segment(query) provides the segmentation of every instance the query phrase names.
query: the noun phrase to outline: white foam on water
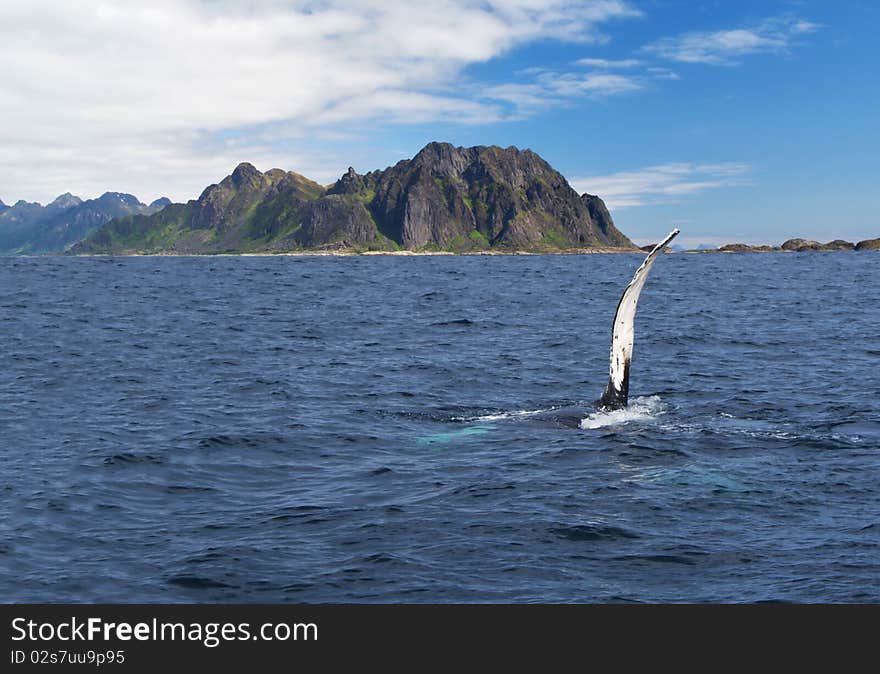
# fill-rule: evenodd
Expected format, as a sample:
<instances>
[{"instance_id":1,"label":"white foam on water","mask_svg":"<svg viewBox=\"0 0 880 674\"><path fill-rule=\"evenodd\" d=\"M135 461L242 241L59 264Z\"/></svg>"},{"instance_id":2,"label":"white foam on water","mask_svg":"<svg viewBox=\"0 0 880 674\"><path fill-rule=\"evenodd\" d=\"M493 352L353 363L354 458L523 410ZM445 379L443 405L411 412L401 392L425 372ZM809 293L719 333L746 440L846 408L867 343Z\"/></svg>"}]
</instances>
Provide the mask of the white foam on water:
<instances>
[{"instance_id":1,"label":"white foam on water","mask_svg":"<svg viewBox=\"0 0 880 674\"><path fill-rule=\"evenodd\" d=\"M450 420L458 422L487 422L526 418L536 415L552 411L553 407L548 409L530 410L522 410L507 412L471 417L454 417Z\"/></svg>"},{"instance_id":2,"label":"white foam on water","mask_svg":"<svg viewBox=\"0 0 880 674\"><path fill-rule=\"evenodd\" d=\"M626 408L610 411L596 411L580 421L580 428L588 430L634 422L640 422L652 420L666 413L668 406L662 402L659 396L647 396L633 399Z\"/></svg>"},{"instance_id":3,"label":"white foam on water","mask_svg":"<svg viewBox=\"0 0 880 674\"><path fill-rule=\"evenodd\" d=\"M735 416L722 411L718 416L710 421L704 428L714 432L722 432L726 434L738 434L754 438L770 438L784 440L796 440L798 436L786 429L791 425L776 421L772 421Z\"/></svg>"}]
</instances>

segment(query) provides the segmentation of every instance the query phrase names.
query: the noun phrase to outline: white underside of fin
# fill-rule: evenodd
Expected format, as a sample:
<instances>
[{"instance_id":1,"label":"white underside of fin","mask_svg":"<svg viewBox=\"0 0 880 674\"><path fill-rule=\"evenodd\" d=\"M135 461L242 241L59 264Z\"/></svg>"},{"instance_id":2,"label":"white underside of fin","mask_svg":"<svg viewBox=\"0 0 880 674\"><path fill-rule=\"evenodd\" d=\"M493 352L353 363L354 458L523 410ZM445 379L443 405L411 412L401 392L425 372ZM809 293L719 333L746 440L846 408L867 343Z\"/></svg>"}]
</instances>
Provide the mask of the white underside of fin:
<instances>
[{"instance_id":1,"label":"white underside of fin","mask_svg":"<svg viewBox=\"0 0 880 674\"><path fill-rule=\"evenodd\" d=\"M614 399L622 400L624 406L628 392L628 373L633 351L634 335L634 323L638 300L652 266L659 252L680 232L675 228L664 240L655 246L645 259L626 288L619 302L613 323L610 353L610 366L608 386L602 400L603 404Z\"/></svg>"}]
</instances>

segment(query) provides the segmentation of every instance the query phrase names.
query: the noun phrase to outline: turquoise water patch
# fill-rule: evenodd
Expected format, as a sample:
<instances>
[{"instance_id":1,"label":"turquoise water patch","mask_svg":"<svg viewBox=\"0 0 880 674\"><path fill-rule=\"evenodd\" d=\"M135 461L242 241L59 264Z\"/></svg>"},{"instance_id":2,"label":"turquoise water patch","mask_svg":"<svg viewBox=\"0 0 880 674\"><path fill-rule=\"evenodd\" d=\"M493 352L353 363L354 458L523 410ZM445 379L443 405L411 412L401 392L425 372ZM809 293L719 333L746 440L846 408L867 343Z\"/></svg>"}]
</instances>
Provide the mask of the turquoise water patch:
<instances>
[{"instance_id":1,"label":"turquoise water patch","mask_svg":"<svg viewBox=\"0 0 880 674\"><path fill-rule=\"evenodd\" d=\"M739 480L728 472L716 467L702 467L695 464L691 464L682 467L674 468L655 467L636 471L632 480L643 484L650 483L671 487L686 487L711 488L726 492L739 492L748 491L747 487Z\"/></svg>"},{"instance_id":2,"label":"turquoise water patch","mask_svg":"<svg viewBox=\"0 0 880 674\"><path fill-rule=\"evenodd\" d=\"M472 426L454 431L439 433L421 437L416 440L419 445L424 445L447 444L468 436L481 435L485 434L494 429L496 426L486 425L480 425L478 426Z\"/></svg>"}]
</instances>

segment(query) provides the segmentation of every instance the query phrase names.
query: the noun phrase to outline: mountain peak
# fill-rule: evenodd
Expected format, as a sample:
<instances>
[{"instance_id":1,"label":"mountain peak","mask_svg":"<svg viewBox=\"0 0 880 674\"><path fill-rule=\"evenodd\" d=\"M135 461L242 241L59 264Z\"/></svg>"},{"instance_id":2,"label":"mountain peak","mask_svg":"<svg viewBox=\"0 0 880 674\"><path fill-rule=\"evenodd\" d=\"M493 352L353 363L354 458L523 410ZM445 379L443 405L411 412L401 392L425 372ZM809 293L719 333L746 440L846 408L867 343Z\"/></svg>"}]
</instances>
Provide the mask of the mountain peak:
<instances>
[{"instance_id":1,"label":"mountain peak","mask_svg":"<svg viewBox=\"0 0 880 674\"><path fill-rule=\"evenodd\" d=\"M253 165L247 162L241 162L235 169L231 175L232 180L235 185L239 186L243 184L254 180L262 175Z\"/></svg>"},{"instance_id":2,"label":"mountain peak","mask_svg":"<svg viewBox=\"0 0 880 674\"><path fill-rule=\"evenodd\" d=\"M450 151L463 148L455 146L453 144L446 141L431 141L424 146L420 152L428 151L429 152L435 152Z\"/></svg>"},{"instance_id":3,"label":"mountain peak","mask_svg":"<svg viewBox=\"0 0 880 674\"><path fill-rule=\"evenodd\" d=\"M141 205L141 202L134 196L130 194L117 192L104 192L96 201L105 204L122 204L130 206L136 206Z\"/></svg>"},{"instance_id":4,"label":"mountain peak","mask_svg":"<svg viewBox=\"0 0 880 674\"><path fill-rule=\"evenodd\" d=\"M440 141L432 141L427 144L413 157L413 161L419 160L449 157L456 154L459 154L475 150L482 149L482 146L467 148L456 146L448 142Z\"/></svg>"},{"instance_id":5,"label":"mountain peak","mask_svg":"<svg viewBox=\"0 0 880 674\"><path fill-rule=\"evenodd\" d=\"M58 196L58 197L47 206L51 207L65 209L80 205L83 201L79 197L72 195L70 191Z\"/></svg>"},{"instance_id":6,"label":"mountain peak","mask_svg":"<svg viewBox=\"0 0 880 674\"><path fill-rule=\"evenodd\" d=\"M364 188L364 179L350 166L345 174L339 178L335 184L329 189L330 193L337 194L356 194L361 192Z\"/></svg>"},{"instance_id":7,"label":"mountain peak","mask_svg":"<svg viewBox=\"0 0 880 674\"><path fill-rule=\"evenodd\" d=\"M467 148L455 146L447 142L433 141L420 150L412 159L413 166L427 168L432 174L449 176L461 174L469 164L473 162L485 148L481 146Z\"/></svg>"},{"instance_id":8,"label":"mountain peak","mask_svg":"<svg viewBox=\"0 0 880 674\"><path fill-rule=\"evenodd\" d=\"M155 200L149 204L149 208L158 210L167 206L173 202L167 197L163 196Z\"/></svg>"}]
</instances>

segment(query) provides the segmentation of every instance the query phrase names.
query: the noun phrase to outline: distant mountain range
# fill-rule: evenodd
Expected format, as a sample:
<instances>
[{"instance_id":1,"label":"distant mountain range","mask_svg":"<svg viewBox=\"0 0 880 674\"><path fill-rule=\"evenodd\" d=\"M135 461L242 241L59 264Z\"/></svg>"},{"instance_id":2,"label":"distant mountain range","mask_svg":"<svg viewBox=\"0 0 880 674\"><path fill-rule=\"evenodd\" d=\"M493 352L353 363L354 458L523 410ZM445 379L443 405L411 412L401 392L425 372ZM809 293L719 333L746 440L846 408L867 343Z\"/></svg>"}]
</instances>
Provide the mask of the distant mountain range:
<instances>
[{"instance_id":1,"label":"distant mountain range","mask_svg":"<svg viewBox=\"0 0 880 674\"><path fill-rule=\"evenodd\" d=\"M9 207L0 200L0 254L29 254L62 252L73 244L83 239L113 218L135 214L147 215L156 213L172 202L166 198L161 198L148 205L142 203L133 195L115 192L107 192L98 198L85 201L69 193L65 193L46 206L21 200Z\"/></svg>"},{"instance_id":2,"label":"distant mountain range","mask_svg":"<svg viewBox=\"0 0 880 674\"><path fill-rule=\"evenodd\" d=\"M219 183L206 188L197 200L171 205L154 214L126 214L107 223L69 251L74 254L174 253L185 254L322 250L385 251L548 251L594 248L636 248L616 227L603 201L595 195L579 195L558 172L532 150L483 146L464 148L433 141L413 157L388 168L360 175L352 169L327 188L297 173L274 169L263 173L244 162Z\"/></svg>"},{"instance_id":3,"label":"distant mountain range","mask_svg":"<svg viewBox=\"0 0 880 674\"><path fill-rule=\"evenodd\" d=\"M684 252L688 250L713 250L717 248L717 246L702 243L698 245L694 248L688 248L684 246L676 244L670 246L670 249L674 252Z\"/></svg>"}]
</instances>

